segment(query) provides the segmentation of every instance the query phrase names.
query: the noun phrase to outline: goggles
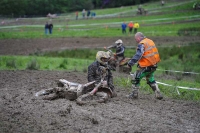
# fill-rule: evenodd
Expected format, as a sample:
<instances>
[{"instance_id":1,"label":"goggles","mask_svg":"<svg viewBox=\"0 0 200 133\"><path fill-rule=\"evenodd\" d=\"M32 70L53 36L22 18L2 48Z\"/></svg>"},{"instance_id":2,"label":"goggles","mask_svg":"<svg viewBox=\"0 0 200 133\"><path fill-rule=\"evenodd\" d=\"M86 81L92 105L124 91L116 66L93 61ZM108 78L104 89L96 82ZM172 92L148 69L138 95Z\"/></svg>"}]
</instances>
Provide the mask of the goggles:
<instances>
[{"instance_id":1,"label":"goggles","mask_svg":"<svg viewBox=\"0 0 200 133\"><path fill-rule=\"evenodd\" d=\"M106 62L108 62L110 58L106 58L103 57L102 56L101 61Z\"/></svg>"}]
</instances>

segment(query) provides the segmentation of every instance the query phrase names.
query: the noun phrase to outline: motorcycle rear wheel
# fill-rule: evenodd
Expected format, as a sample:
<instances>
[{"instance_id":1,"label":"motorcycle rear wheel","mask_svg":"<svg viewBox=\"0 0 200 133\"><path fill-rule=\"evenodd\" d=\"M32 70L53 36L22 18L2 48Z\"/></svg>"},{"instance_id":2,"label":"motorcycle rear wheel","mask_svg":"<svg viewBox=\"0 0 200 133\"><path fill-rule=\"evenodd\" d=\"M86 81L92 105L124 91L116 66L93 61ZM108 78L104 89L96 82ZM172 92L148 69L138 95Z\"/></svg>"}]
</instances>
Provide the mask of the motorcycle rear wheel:
<instances>
[{"instance_id":1,"label":"motorcycle rear wheel","mask_svg":"<svg viewBox=\"0 0 200 133\"><path fill-rule=\"evenodd\" d=\"M84 94L78 97L76 101L78 103L76 104L82 105L92 103L103 103L107 101L110 97L106 92L96 92L96 94L94 95L89 94L91 93Z\"/></svg>"},{"instance_id":2,"label":"motorcycle rear wheel","mask_svg":"<svg viewBox=\"0 0 200 133\"><path fill-rule=\"evenodd\" d=\"M120 66L119 68L119 72L122 72L128 74L130 73L132 69L125 66Z\"/></svg>"}]
</instances>

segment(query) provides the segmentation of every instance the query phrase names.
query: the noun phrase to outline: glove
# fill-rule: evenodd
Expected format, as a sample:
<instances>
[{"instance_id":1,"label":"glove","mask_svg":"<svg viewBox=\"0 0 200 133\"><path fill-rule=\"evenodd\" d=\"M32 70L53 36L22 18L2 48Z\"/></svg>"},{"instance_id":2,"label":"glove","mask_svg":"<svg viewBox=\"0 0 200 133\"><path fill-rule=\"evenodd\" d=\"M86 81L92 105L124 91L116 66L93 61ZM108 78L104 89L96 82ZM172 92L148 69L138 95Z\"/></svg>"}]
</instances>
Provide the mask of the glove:
<instances>
[{"instance_id":1,"label":"glove","mask_svg":"<svg viewBox=\"0 0 200 133\"><path fill-rule=\"evenodd\" d=\"M107 67L99 66L99 72L102 74L106 73Z\"/></svg>"},{"instance_id":2,"label":"glove","mask_svg":"<svg viewBox=\"0 0 200 133\"><path fill-rule=\"evenodd\" d=\"M127 64L127 67L129 68L133 67L131 65Z\"/></svg>"},{"instance_id":3,"label":"glove","mask_svg":"<svg viewBox=\"0 0 200 133\"><path fill-rule=\"evenodd\" d=\"M107 87L108 86L107 81L103 81L102 84L103 87Z\"/></svg>"}]
</instances>

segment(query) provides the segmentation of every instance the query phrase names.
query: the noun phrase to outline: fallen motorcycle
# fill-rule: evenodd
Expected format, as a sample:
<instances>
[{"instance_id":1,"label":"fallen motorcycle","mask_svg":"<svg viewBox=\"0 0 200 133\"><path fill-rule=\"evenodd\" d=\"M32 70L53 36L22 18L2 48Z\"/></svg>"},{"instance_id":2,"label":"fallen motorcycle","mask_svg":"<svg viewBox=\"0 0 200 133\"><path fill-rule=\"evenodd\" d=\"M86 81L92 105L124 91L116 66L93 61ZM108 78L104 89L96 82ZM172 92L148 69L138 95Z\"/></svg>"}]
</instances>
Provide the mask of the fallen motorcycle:
<instances>
[{"instance_id":1,"label":"fallen motorcycle","mask_svg":"<svg viewBox=\"0 0 200 133\"><path fill-rule=\"evenodd\" d=\"M35 96L44 100L53 100L59 98L64 98L70 100L76 100L77 102L77 104L82 105L89 103L98 102L100 103L108 101L112 96L113 94L112 90L108 87L107 83L108 82L104 80L107 73L107 68L103 68L101 76L101 82L95 86L95 81L89 82L85 84L74 83L64 79L60 79L57 84L58 84L58 87L51 88L47 89L43 89L36 93Z\"/></svg>"},{"instance_id":2,"label":"fallen motorcycle","mask_svg":"<svg viewBox=\"0 0 200 133\"><path fill-rule=\"evenodd\" d=\"M63 79L60 79L57 84L58 84L58 87L51 88L47 89L43 89L35 94L36 97L41 98L44 100L53 100L59 98L64 98L70 100L76 100L79 96L88 92L89 88L94 86L95 81L84 84L82 84L71 82L67 80Z\"/></svg>"}]
</instances>

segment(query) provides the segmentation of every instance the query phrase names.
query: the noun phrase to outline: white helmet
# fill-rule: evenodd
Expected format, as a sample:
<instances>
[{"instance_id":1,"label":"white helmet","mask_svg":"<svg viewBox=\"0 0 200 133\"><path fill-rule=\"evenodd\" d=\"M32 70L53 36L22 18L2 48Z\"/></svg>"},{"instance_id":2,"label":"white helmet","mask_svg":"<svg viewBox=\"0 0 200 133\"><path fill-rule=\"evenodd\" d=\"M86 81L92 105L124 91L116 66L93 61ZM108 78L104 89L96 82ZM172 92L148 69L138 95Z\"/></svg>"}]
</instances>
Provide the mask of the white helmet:
<instances>
[{"instance_id":1,"label":"white helmet","mask_svg":"<svg viewBox=\"0 0 200 133\"><path fill-rule=\"evenodd\" d=\"M117 47L123 46L122 45L123 43L121 39L118 39L115 43Z\"/></svg>"},{"instance_id":2,"label":"white helmet","mask_svg":"<svg viewBox=\"0 0 200 133\"><path fill-rule=\"evenodd\" d=\"M106 65L109 59L110 59L110 55L109 52L99 51L98 51L96 55L96 59L100 64L105 65ZM104 61L102 60L104 57L105 60Z\"/></svg>"}]
</instances>

